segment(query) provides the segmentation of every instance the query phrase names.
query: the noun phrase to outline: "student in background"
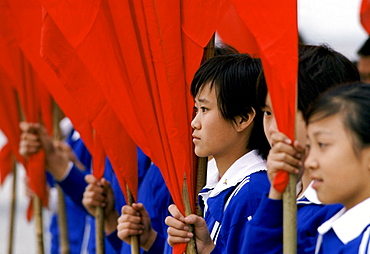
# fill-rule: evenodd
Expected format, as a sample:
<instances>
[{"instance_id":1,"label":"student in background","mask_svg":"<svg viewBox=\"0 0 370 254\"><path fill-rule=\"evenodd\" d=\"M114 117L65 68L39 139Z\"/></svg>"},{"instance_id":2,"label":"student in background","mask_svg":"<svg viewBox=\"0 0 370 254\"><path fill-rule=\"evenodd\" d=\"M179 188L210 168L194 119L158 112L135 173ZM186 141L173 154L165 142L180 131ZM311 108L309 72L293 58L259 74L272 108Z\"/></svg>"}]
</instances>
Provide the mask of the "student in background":
<instances>
[{"instance_id":1,"label":"student in background","mask_svg":"<svg viewBox=\"0 0 370 254\"><path fill-rule=\"evenodd\" d=\"M359 57L359 58L357 62L357 67L359 71L361 79L361 81L366 83L370 83L370 36L361 47L358 51L357 53Z\"/></svg>"}]
</instances>

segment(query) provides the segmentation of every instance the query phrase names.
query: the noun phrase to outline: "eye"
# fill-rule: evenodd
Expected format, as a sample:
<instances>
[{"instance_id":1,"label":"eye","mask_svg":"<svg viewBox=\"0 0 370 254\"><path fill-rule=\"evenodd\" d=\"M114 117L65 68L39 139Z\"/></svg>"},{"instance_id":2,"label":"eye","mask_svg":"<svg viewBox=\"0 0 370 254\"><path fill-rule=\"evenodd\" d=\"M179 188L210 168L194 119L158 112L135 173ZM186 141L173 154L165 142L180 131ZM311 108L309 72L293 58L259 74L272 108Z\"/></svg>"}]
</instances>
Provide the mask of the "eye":
<instances>
[{"instance_id":1,"label":"eye","mask_svg":"<svg viewBox=\"0 0 370 254\"><path fill-rule=\"evenodd\" d=\"M320 148L324 148L327 147L327 144L319 142L318 141L318 145Z\"/></svg>"},{"instance_id":2,"label":"eye","mask_svg":"<svg viewBox=\"0 0 370 254\"><path fill-rule=\"evenodd\" d=\"M265 110L264 112L263 110L264 116L270 116L273 114L269 111Z\"/></svg>"},{"instance_id":3,"label":"eye","mask_svg":"<svg viewBox=\"0 0 370 254\"><path fill-rule=\"evenodd\" d=\"M305 146L307 151L309 151L311 149L311 145L307 143L306 144Z\"/></svg>"},{"instance_id":4,"label":"eye","mask_svg":"<svg viewBox=\"0 0 370 254\"><path fill-rule=\"evenodd\" d=\"M204 113L208 111L208 108L204 107L201 107L201 111Z\"/></svg>"},{"instance_id":5,"label":"eye","mask_svg":"<svg viewBox=\"0 0 370 254\"><path fill-rule=\"evenodd\" d=\"M272 115L271 109L270 111L267 107L264 107L260 110L262 110L264 116L267 117Z\"/></svg>"}]
</instances>

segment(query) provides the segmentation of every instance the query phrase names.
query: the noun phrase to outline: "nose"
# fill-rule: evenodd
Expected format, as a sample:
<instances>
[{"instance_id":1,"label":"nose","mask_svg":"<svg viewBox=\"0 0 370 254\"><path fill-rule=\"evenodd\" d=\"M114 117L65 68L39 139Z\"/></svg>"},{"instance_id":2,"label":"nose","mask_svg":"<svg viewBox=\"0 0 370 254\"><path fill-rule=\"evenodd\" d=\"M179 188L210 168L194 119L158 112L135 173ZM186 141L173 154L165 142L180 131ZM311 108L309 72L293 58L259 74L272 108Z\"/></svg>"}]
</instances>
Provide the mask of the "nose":
<instances>
[{"instance_id":1,"label":"nose","mask_svg":"<svg viewBox=\"0 0 370 254\"><path fill-rule=\"evenodd\" d=\"M311 151L307 151L306 153L306 157L304 162L304 166L306 170L311 170L309 171L317 169L319 164L314 155Z\"/></svg>"},{"instance_id":2,"label":"nose","mask_svg":"<svg viewBox=\"0 0 370 254\"><path fill-rule=\"evenodd\" d=\"M191 123L191 127L194 129L198 129L198 131L201 127L201 126L200 122L198 118L199 118L197 112L193 119Z\"/></svg>"}]
</instances>

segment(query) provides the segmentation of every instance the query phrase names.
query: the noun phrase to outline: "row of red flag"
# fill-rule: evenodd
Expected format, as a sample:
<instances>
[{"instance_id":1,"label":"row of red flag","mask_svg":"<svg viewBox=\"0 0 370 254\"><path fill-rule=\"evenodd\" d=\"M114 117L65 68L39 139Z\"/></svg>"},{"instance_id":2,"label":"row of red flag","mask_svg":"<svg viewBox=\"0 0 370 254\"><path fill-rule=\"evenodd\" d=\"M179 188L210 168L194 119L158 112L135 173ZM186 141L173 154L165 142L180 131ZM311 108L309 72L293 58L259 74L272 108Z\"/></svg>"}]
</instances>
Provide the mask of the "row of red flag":
<instances>
[{"instance_id":1,"label":"row of red flag","mask_svg":"<svg viewBox=\"0 0 370 254\"><path fill-rule=\"evenodd\" d=\"M11 171L13 158L26 165L31 187L42 200L46 200L44 167L42 153L30 158L26 161L19 156L18 149L20 134L18 124L22 114L26 121L41 122L52 132L51 107L53 98L80 133L85 143L94 156L94 173L98 178L102 177L105 154L109 157L123 190L127 184L136 199L137 193L137 169L136 146L140 147L160 169L175 203L183 212L182 188L185 174L190 197L194 197L194 160L190 122L192 118L193 101L189 92L189 85L193 75L201 62L204 48L217 30L223 41L244 52L261 57L279 129L294 139L294 124L298 59L297 0L278 1L258 0L160 0L154 1L140 0L90 0L70 1L44 0L0 0L0 86L2 97L0 101L0 127L8 140L8 144L2 148L0 155L0 182L4 181L7 172ZM361 22L369 32L369 4L369 0L364 0L361 9ZM180 246L175 253L182 253L184 246ZM283 188L286 183L287 176L283 175ZM195 198L189 201L193 210Z\"/></svg>"}]
</instances>

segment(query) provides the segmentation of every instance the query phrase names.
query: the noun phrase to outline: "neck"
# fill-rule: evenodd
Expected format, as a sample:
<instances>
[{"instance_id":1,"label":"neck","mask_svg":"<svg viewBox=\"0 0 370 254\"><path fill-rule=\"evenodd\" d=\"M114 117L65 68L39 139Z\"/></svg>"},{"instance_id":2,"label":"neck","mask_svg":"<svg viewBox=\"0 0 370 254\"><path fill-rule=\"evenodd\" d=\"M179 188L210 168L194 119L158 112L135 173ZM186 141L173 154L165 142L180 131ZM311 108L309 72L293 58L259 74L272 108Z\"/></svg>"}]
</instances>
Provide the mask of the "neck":
<instances>
[{"instance_id":1,"label":"neck","mask_svg":"<svg viewBox=\"0 0 370 254\"><path fill-rule=\"evenodd\" d=\"M238 152L240 153L233 153L231 157L230 155L224 156L214 156L217 167L218 169L220 179L221 178L231 166L236 161L250 151L247 149L243 149L245 150Z\"/></svg>"}]
</instances>

